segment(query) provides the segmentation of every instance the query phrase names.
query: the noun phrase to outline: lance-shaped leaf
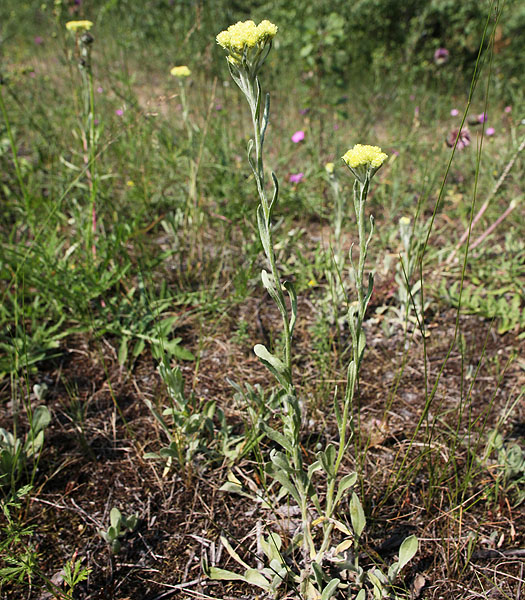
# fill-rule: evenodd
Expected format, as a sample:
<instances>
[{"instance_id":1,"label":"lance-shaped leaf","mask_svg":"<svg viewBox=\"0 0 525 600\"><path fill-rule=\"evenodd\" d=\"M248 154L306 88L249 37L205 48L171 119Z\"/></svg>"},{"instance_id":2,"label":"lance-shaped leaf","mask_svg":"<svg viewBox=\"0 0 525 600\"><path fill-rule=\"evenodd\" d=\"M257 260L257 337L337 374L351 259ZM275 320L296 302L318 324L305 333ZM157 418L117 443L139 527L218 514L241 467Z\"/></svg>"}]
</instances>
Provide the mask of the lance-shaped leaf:
<instances>
[{"instance_id":1,"label":"lance-shaped leaf","mask_svg":"<svg viewBox=\"0 0 525 600\"><path fill-rule=\"evenodd\" d=\"M274 277L265 270L263 269L261 272L261 279L265 288L276 303L281 314L281 315L285 316L287 312L282 300L282 294L279 294L277 287L279 283L275 281Z\"/></svg>"},{"instance_id":2,"label":"lance-shaped leaf","mask_svg":"<svg viewBox=\"0 0 525 600\"><path fill-rule=\"evenodd\" d=\"M335 578L333 578L324 589L321 596L321 600L328 600L333 597L339 585L340 581L339 579Z\"/></svg>"},{"instance_id":3,"label":"lance-shaped leaf","mask_svg":"<svg viewBox=\"0 0 525 600\"><path fill-rule=\"evenodd\" d=\"M339 483L337 493L334 502L334 506L337 506L342 497L345 492L355 485L357 478L357 473L352 473L344 476Z\"/></svg>"},{"instance_id":4,"label":"lance-shaped leaf","mask_svg":"<svg viewBox=\"0 0 525 600\"><path fill-rule=\"evenodd\" d=\"M281 360L270 353L265 346L261 344L254 345L254 351L261 361L275 376L285 389L289 389L291 382L291 375L287 367Z\"/></svg>"},{"instance_id":5,"label":"lance-shaped leaf","mask_svg":"<svg viewBox=\"0 0 525 600\"><path fill-rule=\"evenodd\" d=\"M352 525L356 538L360 537L364 529L366 524L366 520L362 506L362 505L358 497L354 492L351 499L350 504L350 513Z\"/></svg>"},{"instance_id":6,"label":"lance-shaped leaf","mask_svg":"<svg viewBox=\"0 0 525 600\"><path fill-rule=\"evenodd\" d=\"M284 449L290 453L292 453L292 442L282 434L263 422L261 425L264 432L269 438L278 444Z\"/></svg>"},{"instance_id":7,"label":"lance-shaped leaf","mask_svg":"<svg viewBox=\"0 0 525 600\"><path fill-rule=\"evenodd\" d=\"M252 568L248 564L243 561L237 553L232 547L226 537L222 536L220 538L221 542L228 553L236 562L247 569Z\"/></svg>"},{"instance_id":8,"label":"lance-shaped leaf","mask_svg":"<svg viewBox=\"0 0 525 600\"><path fill-rule=\"evenodd\" d=\"M257 208L257 217L259 234L261 241L266 257L270 258L270 240L268 227L269 227L265 217L263 206L260 203Z\"/></svg>"},{"instance_id":9,"label":"lance-shaped leaf","mask_svg":"<svg viewBox=\"0 0 525 600\"><path fill-rule=\"evenodd\" d=\"M399 551L399 560L391 565L388 572L388 579L392 582L407 563L414 557L418 550L419 544L417 537L413 535L411 535L404 540L401 545Z\"/></svg>"},{"instance_id":10,"label":"lance-shaped leaf","mask_svg":"<svg viewBox=\"0 0 525 600\"><path fill-rule=\"evenodd\" d=\"M274 186L274 190L271 202L270 201L269 209L270 215L276 201L278 197L279 191L279 184L276 176L274 172L272 171L271 175L273 184Z\"/></svg>"},{"instance_id":11,"label":"lance-shaped leaf","mask_svg":"<svg viewBox=\"0 0 525 600\"><path fill-rule=\"evenodd\" d=\"M273 464L268 466L268 474L281 484L282 488L288 492L294 499L300 505L300 497L294 485L286 473L276 468Z\"/></svg>"},{"instance_id":12,"label":"lance-shaped leaf","mask_svg":"<svg viewBox=\"0 0 525 600\"><path fill-rule=\"evenodd\" d=\"M290 335L291 337L293 335L294 327L296 322L297 314L297 295L295 289L291 281L285 281L283 285L287 291L290 299L291 307L291 316L289 321L289 325Z\"/></svg>"},{"instance_id":13,"label":"lance-shaped leaf","mask_svg":"<svg viewBox=\"0 0 525 600\"><path fill-rule=\"evenodd\" d=\"M265 103L262 117L261 126L261 150L264 142L265 135L269 120L270 99L270 95L271 94L267 93L265 99Z\"/></svg>"},{"instance_id":14,"label":"lance-shaped leaf","mask_svg":"<svg viewBox=\"0 0 525 600\"><path fill-rule=\"evenodd\" d=\"M281 537L277 534L273 532L269 534L268 539L261 535L260 542L261 548L266 556L270 562L275 560L282 564L282 559L280 551L282 544Z\"/></svg>"},{"instance_id":15,"label":"lance-shaped leaf","mask_svg":"<svg viewBox=\"0 0 525 600\"><path fill-rule=\"evenodd\" d=\"M294 473L294 468L290 463L287 457L284 453L273 450L270 454L270 458L275 467L291 475Z\"/></svg>"}]
</instances>

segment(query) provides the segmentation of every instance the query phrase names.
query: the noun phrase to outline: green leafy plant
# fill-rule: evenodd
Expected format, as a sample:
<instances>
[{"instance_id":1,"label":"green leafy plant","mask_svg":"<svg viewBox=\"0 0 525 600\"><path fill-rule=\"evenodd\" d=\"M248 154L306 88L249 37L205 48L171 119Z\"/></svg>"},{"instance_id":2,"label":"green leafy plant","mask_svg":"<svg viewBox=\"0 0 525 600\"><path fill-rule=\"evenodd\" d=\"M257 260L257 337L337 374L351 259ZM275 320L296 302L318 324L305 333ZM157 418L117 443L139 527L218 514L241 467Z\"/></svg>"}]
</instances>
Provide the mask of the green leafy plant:
<instances>
[{"instance_id":1,"label":"green leafy plant","mask_svg":"<svg viewBox=\"0 0 525 600\"><path fill-rule=\"evenodd\" d=\"M0 487L10 487L13 491L22 475L27 469L31 461L37 461L44 443L44 432L51 420L51 415L46 406L41 405L29 412L29 430L24 439L18 437L17 431L10 432L0 427Z\"/></svg>"},{"instance_id":2,"label":"green leafy plant","mask_svg":"<svg viewBox=\"0 0 525 600\"><path fill-rule=\"evenodd\" d=\"M149 452L145 454L145 458L165 461L164 475L168 473L174 462L182 467L190 467L193 459L199 451L206 451L207 447L204 440L213 436L214 429L213 420L216 408L216 401L210 401L201 406L193 393L187 396L184 390L184 382L181 369L177 366L172 368L167 357L163 356L158 367L159 374L167 389L171 405L160 412L150 400L145 400L146 404L169 441L168 445L163 447L157 452Z\"/></svg>"},{"instance_id":3,"label":"green leafy plant","mask_svg":"<svg viewBox=\"0 0 525 600\"><path fill-rule=\"evenodd\" d=\"M423 302L423 296L421 286L422 280L415 277L417 262L423 241L422 233L416 223L413 225L408 217L401 217L399 221L399 233L404 251L400 255L400 259L396 266L394 281L396 285L393 304L379 307L375 312L383 317L383 330L389 335L394 327L401 327L411 331L421 323L425 312L430 306L431 302L427 299Z\"/></svg>"},{"instance_id":4,"label":"green leafy plant","mask_svg":"<svg viewBox=\"0 0 525 600\"><path fill-rule=\"evenodd\" d=\"M21 506L22 501L32 490L32 485L27 485L11 492L6 499L1 501L1 509L6 522L0 524L0 530L2 534L0 538L0 559L4 566L0 567L0 585L13 581L21 582L27 579L30 580L37 567L37 554L30 543L25 541L32 536L35 526L29 526L22 523L15 514Z\"/></svg>"},{"instance_id":5,"label":"green leafy plant","mask_svg":"<svg viewBox=\"0 0 525 600\"><path fill-rule=\"evenodd\" d=\"M99 530L99 533L104 540L108 543L113 554L118 554L121 549L121 543L120 539L128 533L134 531L138 522L138 515L132 515L127 517L123 516L119 509L115 507L113 507L110 512L110 527L106 530Z\"/></svg>"},{"instance_id":6,"label":"green leafy plant","mask_svg":"<svg viewBox=\"0 0 525 600\"><path fill-rule=\"evenodd\" d=\"M256 26L252 20L238 23L217 35L217 41L226 51L230 74L245 96L251 110L254 138L248 142L248 159L256 182L260 203L257 209L257 225L263 249L270 271L262 270L261 277L264 287L276 304L282 319L283 352L280 357L261 344L255 345L254 352L277 380L279 390L281 431L262 422L265 433L277 447L270 451L266 473L279 490L271 502L267 489L260 494L266 504L274 506L284 499L296 505L300 516L300 526L290 545L302 557L291 567L281 555L282 539L276 534L259 540L270 565L266 571L252 569L222 540L231 556L246 569L243 575L204 565L209 577L241 579L273 593L286 578L306 600L327 600L352 586L357 586L360 599L365 597L363 572L356 559L354 566L355 580L350 584L344 582L341 576L333 576L327 563L347 546L337 545L335 531L344 531L356 549L366 523L363 508L356 494L352 493L350 504L352 531L338 519L344 501L358 479L356 472L341 477L342 461L351 438L359 430L359 410L355 411L354 403L358 400L359 374L366 346L363 322L373 288L372 273L365 279L365 266L368 249L373 233L373 217L370 217L371 229L367 234L365 208L371 179L388 156L377 147L357 144L342 157L354 177L353 201L358 231L358 259L350 252L350 275L357 299L350 303L346 317L351 336L352 354L347 373L347 382L342 408L337 398L334 405L339 438L337 447L331 442L317 452L315 462L306 466L301 449L302 407L293 379L292 364L292 342L298 304L294 286L288 281L282 282L275 256L272 226L272 212L277 204L279 192L277 177L272 172L273 192L271 200L267 197L263 159L264 140L269 120L269 94L264 102L258 75L278 28L266 20ZM386 577L378 568L367 575L376 597L383 597L383 590L417 551L417 539L407 538L398 564L393 566ZM321 493L315 474L321 474L327 488ZM230 478L226 490L235 491L235 481ZM284 293L288 294L289 308Z\"/></svg>"}]
</instances>

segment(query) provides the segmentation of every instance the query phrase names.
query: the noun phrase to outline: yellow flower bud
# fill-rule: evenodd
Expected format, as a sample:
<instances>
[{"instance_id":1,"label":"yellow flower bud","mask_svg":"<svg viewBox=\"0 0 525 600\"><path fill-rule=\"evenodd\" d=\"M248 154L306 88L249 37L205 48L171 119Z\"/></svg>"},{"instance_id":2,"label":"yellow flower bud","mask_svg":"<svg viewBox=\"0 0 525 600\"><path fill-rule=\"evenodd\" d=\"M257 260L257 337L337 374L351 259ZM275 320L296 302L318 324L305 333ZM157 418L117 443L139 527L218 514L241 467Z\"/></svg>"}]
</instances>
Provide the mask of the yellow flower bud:
<instances>
[{"instance_id":1,"label":"yellow flower bud","mask_svg":"<svg viewBox=\"0 0 525 600\"><path fill-rule=\"evenodd\" d=\"M71 21L67 22L65 26L67 30L75 33L80 32L88 31L93 27L93 22L88 20L79 20L77 21Z\"/></svg>"},{"instance_id":2,"label":"yellow flower bud","mask_svg":"<svg viewBox=\"0 0 525 600\"><path fill-rule=\"evenodd\" d=\"M183 65L184 66L176 66L171 69L170 74L176 77L182 78L184 77L188 77L192 74L190 70L187 66Z\"/></svg>"}]
</instances>

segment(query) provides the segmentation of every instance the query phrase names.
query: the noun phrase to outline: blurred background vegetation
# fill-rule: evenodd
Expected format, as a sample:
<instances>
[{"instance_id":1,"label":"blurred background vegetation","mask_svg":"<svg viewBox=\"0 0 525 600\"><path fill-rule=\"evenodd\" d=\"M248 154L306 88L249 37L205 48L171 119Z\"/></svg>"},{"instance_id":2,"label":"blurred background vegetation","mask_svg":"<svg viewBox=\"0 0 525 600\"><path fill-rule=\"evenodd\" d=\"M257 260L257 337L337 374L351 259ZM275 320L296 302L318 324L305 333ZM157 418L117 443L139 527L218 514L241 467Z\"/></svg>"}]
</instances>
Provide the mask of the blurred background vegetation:
<instances>
[{"instance_id":1,"label":"blurred background vegetation","mask_svg":"<svg viewBox=\"0 0 525 600\"><path fill-rule=\"evenodd\" d=\"M318 0L310 4L288 0L152 0L141 2L133 0L69 0L54 2L3 0L0 6L0 34L3 42L18 36L20 53L25 52L23 37L32 38L40 28L44 34L57 8L62 20L83 17L95 21L97 36L116 42L119 49L149 62L186 63L191 58L194 70L216 71L223 54L214 51L215 34L237 20L268 18L280 26L281 32L274 44L281 51L273 53L272 77L285 76L332 90L335 85L342 89L357 78L380 81L401 79L406 83L424 78L430 84L438 82L447 84L469 78L479 50L490 2L475 0L359 0ZM525 49L525 5L521 0L506 0L495 38L494 55L495 83L500 90L510 94L522 72ZM450 52L446 74L434 63L433 56L437 48L445 48Z\"/></svg>"}]
</instances>

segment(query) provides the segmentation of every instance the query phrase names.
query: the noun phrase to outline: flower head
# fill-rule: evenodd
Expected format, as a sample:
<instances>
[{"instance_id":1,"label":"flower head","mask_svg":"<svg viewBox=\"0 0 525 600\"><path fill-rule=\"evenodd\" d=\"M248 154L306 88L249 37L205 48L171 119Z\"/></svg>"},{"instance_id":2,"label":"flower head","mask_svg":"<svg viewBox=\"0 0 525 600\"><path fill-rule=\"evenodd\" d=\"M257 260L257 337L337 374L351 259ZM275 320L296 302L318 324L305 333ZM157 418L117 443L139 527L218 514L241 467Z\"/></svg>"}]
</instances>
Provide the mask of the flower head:
<instances>
[{"instance_id":1,"label":"flower head","mask_svg":"<svg viewBox=\"0 0 525 600\"><path fill-rule=\"evenodd\" d=\"M512 109L512 107L510 106L506 106L504 109L504 113L508 114L511 113Z\"/></svg>"},{"instance_id":2,"label":"flower head","mask_svg":"<svg viewBox=\"0 0 525 600\"><path fill-rule=\"evenodd\" d=\"M356 168L360 166L367 166L369 165L375 168L379 168L387 158L387 154L383 153L380 147L360 144L356 144L353 148L348 150L342 158L347 165L353 168Z\"/></svg>"},{"instance_id":3,"label":"flower head","mask_svg":"<svg viewBox=\"0 0 525 600\"><path fill-rule=\"evenodd\" d=\"M246 48L253 48L258 44L263 44L272 39L276 35L278 28L267 20L262 21L257 27L252 19L244 22L238 22L227 29L219 33L216 38L218 44L226 50L232 52L237 53L241 52Z\"/></svg>"},{"instance_id":4,"label":"flower head","mask_svg":"<svg viewBox=\"0 0 525 600\"><path fill-rule=\"evenodd\" d=\"M288 180L292 183L298 183L303 179L304 175L304 173L300 172L301 173L291 174Z\"/></svg>"},{"instance_id":5,"label":"flower head","mask_svg":"<svg viewBox=\"0 0 525 600\"><path fill-rule=\"evenodd\" d=\"M484 112L477 115L477 121L481 124L486 122L488 118L485 112Z\"/></svg>"},{"instance_id":6,"label":"flower head","mask_svg":"<svg viewBox=\"0 0 525 600\"><path fill-rule=\"evenodd\" d=\"M495 128L493 127L488 127L485 132L486 135L489 136L493 136L495 133Z\"/></svg>"},{"instance_id":7,"label":"flower head","mask_svg":"<svg viewBox=\"0 0 525 600\"><path fill-rule=\"evenodd\" d=\"M77 33L78 32L82 33L83 32L88 31L93 27L93 22L88 20L79 20L75 21L70 21L66 23L66 30Z\"/></svg>"},{"instance_id":8,"label":"flower head","mask_svg":"<svg viewBox=\"0 0 525 600\"><path fill-rule=\"evenodd\" d=\"M264 61L269 50L269 45L266 52L263 52L268 43L274 38L277 32L278 28L268 20L264 20L256 26L253 20L249 20L242 22L240 21L221 32L216 37L216 42L228 52L228 60L230 64L238 67L242 65L248 66L251 71L256 73Z\"/></svg>"},{"instance_id":9,"label":"flower head","mask_svg":"<svg viewBox=\"0 0 525 600\"><path fill-rule=\"evenodd\" d=\"M380 147L360 144L356 144L344 154L342 158L353 174L363 184L367 176L371 178L384 162L387 159L388 155L382 151Z\"/></svg>"},{"instance_id":10,"label":"flower head","mask_svg":"<svg viewBox=\"0 0 525 600\"><path fill-rule=\"evenodd\" d=\"M305 136L305 132L301 130L299 130L294 133L291 138L292 142L297 143L298 143L304 140Z\"/></svg>"},{"instance_id":11,"label":"flower head","mask_svg":"<svg viewBox=\"0 0 525 600\"><path fill-rule=\"evenodd\" d=\"M449 58L450 52L445 48L442 47L435 50L434 55L434 61L437 65L441 65L447 62Z\"/></svg>"},{"instance_id":12,"label":"flower head","mask_svg":"<svg viewBox=\"0 0 525 600\"><path fill-rule=\"evenodd\" d=\"M334 173L334 169L335 167L333 162L329 162L325 164L325 169L327 173L331 175L332 174Z\"/></svg>"},{"instance_id":13,"label":"flower head","mask_svg":"<svg viewBox=\"0 0 525 600\"><path fill-rule=\"evenodd\" d=\"M470 145L471 138L469 128L465 127L460 130L456 128L450 131L450 132L446 139L446 142L449 147L454 147L455 143L458 150L462 150Z\"/></svg>"},{"instance_id":14,"label":"flower head","mask_svg":"<svg viewBox=\"0 0 525 600\"><path fill-rule=\"evenodd\" d=\"M170 71L170 74L176 77L181 78L190 77L191 73L190 69L187 66L183 65L181 66L177 66L173 67Z\"/></svg>"},{"instance_id":15,"label":"flower head","mask_svg":"<svg viewBox=\"0 0 525 600\"><path fill-rule=\"evenodd\" d=\"M452 110L451 108L450 115L453 116L458 116L459 112L458 109L454 108Z\"/></svg>"}]
</instances>

